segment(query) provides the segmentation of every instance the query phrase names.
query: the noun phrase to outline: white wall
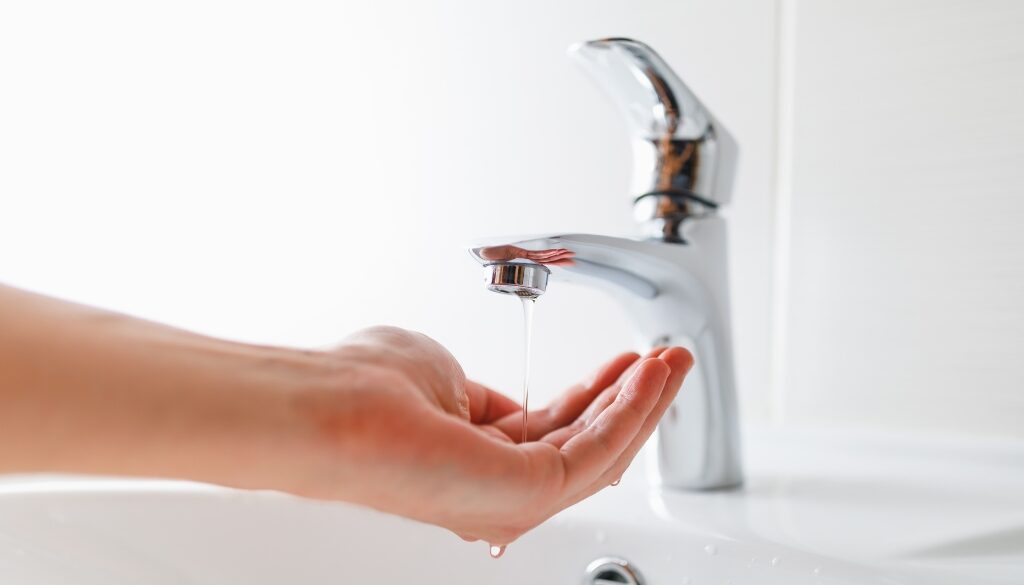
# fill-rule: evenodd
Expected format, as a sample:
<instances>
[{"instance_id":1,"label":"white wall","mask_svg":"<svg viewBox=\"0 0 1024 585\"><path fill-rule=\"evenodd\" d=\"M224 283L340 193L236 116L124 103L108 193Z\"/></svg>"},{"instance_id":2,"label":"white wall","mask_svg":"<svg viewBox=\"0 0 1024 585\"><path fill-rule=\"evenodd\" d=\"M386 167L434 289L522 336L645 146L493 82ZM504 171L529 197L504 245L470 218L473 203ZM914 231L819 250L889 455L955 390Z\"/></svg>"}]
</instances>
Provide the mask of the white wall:
<instances>
[{"instance_id":1,"label":"white wall","mask_svg":"<svg viewBox=\"0 0 1024 585\"><path fill-rule=\"evenodd\" d=\"M786 4L793 37L785 68L791 72L792 124L784 129L792 149L782 199L789 202L788 309L783 323L785 410L787 423L884 427L896 429L1024 436L1024 228L1024 4L1012 1L839 1L826 3L800 0Z\"/></svg>"},{"instance_id":2,"label":"white wall","mask_svg":"<svg viewBox=\"0 0 1024 585\"><path fill-rule=\"evenodd\" d=\"M775 4L754 0L723 4L709 0L625 2L593 1L494 3L464 2L279 2L185 1L159 4L105 1L0 4L0 281L121 310L216 335L255 341L304 345L328 345L355 328L384 322L423 330L447 344L475 377L515 393L520 376L520 317L518 304L483 291L480 272L463 248L477 236L571 230L624 235L633 229L627 186L630 159L624 127L604 98L563 54L570 42L604 36L633 36L654 45L730 128L742 145L741 175L730 210L740 391L748 420L767 420L775 126ZM541 400L633 342L627 318L608 300L589 290L553 287L537 307L535 395Z\"/></svg>"}]
</instances>

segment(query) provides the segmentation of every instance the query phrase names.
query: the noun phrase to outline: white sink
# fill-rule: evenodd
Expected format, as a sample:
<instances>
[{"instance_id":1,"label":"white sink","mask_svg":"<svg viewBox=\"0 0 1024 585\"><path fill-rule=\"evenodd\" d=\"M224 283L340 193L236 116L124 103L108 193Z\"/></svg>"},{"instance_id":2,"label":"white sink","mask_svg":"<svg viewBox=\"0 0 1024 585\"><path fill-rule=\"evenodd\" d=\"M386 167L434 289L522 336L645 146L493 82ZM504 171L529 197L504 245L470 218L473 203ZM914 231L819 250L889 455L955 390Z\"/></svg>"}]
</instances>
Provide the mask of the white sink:
<instances>
[{"instance_id":1,"label":"white sink","mask_svg":"<svg viewBox=\"0 0 1024 585\"><path fill-rule=\"evenodd\" d=\"M1024 584L1024 443L926 441L888 436L847 436L817 433L747 433L748 484L741 491L704 494L650 491L639 464L622 482L557 517L509 547L503 559L490 559L485 543L466 543L444 530L341 504L307 501L272 493L239 492L189 483L12 476L0 482L0 584L243 584L300 583L579 584L590 561L607 555L626 559L642 573L649 585L952 584Z\"/></svg>"}]
</instances>

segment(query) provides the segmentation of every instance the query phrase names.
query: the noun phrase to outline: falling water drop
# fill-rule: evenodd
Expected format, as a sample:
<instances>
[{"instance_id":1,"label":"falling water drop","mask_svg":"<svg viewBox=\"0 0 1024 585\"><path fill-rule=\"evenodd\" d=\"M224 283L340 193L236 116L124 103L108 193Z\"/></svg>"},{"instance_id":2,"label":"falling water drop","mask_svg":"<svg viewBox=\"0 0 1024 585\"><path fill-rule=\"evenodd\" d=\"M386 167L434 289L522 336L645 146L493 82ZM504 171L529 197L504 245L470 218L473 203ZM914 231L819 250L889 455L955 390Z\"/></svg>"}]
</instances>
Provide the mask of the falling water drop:
<instances>
[{"instance_id":1,"label":"falling water drop","mask_svg":"<svg viewBox=\"0 0 1024 585\"><path fill-rule=\"evenodd\" d=\"M781 561L781 557L773 557L770 562L771 567L775 567L779 565Z\"/></svg>"},{"instance_id":2,"label":"falling water drop","mask_svg":"<svg viewBox=\"0 0 1024 585\"><path fill-rule=\"evenodd\" d=\"M620 477L611 482L610 485L614 487L614 486L618 486L621 481L621 477Z\"/></svg>"},{"instance_id":3,"label":"falling water drop","mask_svg":"<svg viewBox=\"0 0 1024 585\"><path fill-rule=\"evenodd\" d=\"M497 545L491 544L489 551L490 556L495 559L500 558L504 554L506 549L506 545Z\"/></svg>"},{"instance_id":4,"label":"falling water drop","mask_svg":"<svg viewBox=\"0 0 1024 585\"><path fill-rule=\"evenodd\" d=\"M714 544L710 544L704 547L704 551L707 555L712 556L716 555L717 553L717 548Z\"/></svg>"},{"instance_id":5,"label":"falling water drop","mask_svg":"<svg viewBox=\"0 0 1024 585\"><path fill-rule=\"evenodd\" d=\"M822 572L822 568L818 567L814 569L813 568L812 574L816 577L820 577Z\"/></svg>"}]
</instances>

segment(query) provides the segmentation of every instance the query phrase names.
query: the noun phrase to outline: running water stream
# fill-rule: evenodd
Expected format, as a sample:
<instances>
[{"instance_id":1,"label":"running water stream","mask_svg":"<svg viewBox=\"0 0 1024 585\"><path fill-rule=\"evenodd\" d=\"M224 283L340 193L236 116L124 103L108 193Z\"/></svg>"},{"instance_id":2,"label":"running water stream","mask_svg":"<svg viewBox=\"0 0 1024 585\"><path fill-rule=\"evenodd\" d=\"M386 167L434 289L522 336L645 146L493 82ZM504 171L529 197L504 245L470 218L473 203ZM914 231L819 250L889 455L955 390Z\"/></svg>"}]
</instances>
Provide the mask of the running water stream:
<instances>
[{"instance_id":1,"label":"running water stream","mask_svg":"<svg viewBox=\"0 0 1024 585\"><path fill-rule=\"evenodd\" d=\"M522 304L524 323L524 370L522 392L522 425L521 442L525 443L528 439L528 412L529 386L531 366L531 352L534 309L537 295L519 293L519 297ZM492 558L500 558L506 550L506 545L499 545L491 543L489 553Z\"/></svg>"},{"instance_id":2,"label":"running water stream","mask_svg":"<svg viewBox=\"0 0 1024 585\"><path fill-rule=\"evenodd\" d=\"M533 318L536 296L521 296L520 299L522 303L524 320L524 371L522 393L522 406L523 410L522 421L522 438L521 442L527 442L529 385L531 369L531 354Z\"/></svg>"}]
</instances>

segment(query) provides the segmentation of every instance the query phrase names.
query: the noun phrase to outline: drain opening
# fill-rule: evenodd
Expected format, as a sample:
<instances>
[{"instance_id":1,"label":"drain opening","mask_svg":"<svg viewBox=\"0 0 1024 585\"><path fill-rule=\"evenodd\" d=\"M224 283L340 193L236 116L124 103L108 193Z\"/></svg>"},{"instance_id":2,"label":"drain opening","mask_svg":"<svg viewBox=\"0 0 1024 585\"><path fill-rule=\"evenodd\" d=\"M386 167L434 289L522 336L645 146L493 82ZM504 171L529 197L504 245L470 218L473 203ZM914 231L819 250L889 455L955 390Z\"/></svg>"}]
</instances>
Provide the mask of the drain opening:
<instances>
[{"instance_id":1,"label":"drain opening","mask_svg":"<svg viewBox=\"0 0 1024 585\"><path fill-rule=\"evenodd\" d=\"M638 570L625 560L611 557L604 557L596 560L588 565L582 585L643 585L644 582Z\"/></svg>"}]
</instances>

